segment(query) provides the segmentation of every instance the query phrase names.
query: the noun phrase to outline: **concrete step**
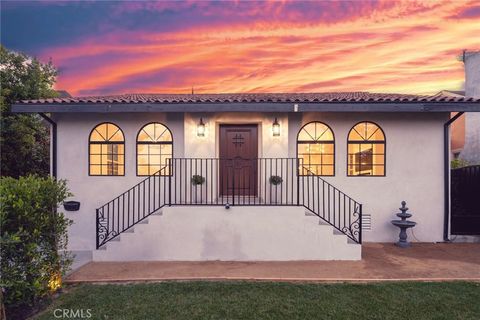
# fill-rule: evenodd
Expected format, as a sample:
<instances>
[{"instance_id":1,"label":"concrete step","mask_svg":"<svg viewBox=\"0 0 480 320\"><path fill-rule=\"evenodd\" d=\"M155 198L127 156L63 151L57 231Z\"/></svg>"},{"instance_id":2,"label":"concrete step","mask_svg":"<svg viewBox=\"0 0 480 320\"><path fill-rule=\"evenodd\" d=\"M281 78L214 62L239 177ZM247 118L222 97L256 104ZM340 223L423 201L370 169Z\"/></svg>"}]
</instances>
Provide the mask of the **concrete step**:
<instances>
[{"instance_id":1,"label":"concrete step","mask_svg":"<svg viewBox=\"0 0 480 320\"><path fill-rule=\"evenodd\" d=\"M240 207L232 207L228 210L222 207L200 206L162 208L162 215L149 216L147 224L136 224L134 233L122 233L120 242L108 242L106 250L95 250L93 256L94 261L200 261L211 260L234 261L282 261L305 260L358 260L361 256L361 246L347 242L348 238L342 234L334 234L334 228L328 224L319 224L321 220L315 216L307 216L303 207L262 207L258 206Z\"/></svg>"},{"instance_id":2,"label":"concrete step","mask_svg":"<svg viewBox=\"0 0 480 320\"><path fill-rule=\"evenodd\" d=\"M359 244L350 238L347 237L347 243L350 244L355 245L359 245Z\"/></svg>"},{"instance_id":3,"label":"concrete step","mask_svg":"<svg viewBox=\"0 0 480 320\"><path fill-rule=\"evenodd\" d=\"M333 234L336 235L344 235L342 232L337 229L332 227L333 231Z\"/></svg>"}]
</instances>

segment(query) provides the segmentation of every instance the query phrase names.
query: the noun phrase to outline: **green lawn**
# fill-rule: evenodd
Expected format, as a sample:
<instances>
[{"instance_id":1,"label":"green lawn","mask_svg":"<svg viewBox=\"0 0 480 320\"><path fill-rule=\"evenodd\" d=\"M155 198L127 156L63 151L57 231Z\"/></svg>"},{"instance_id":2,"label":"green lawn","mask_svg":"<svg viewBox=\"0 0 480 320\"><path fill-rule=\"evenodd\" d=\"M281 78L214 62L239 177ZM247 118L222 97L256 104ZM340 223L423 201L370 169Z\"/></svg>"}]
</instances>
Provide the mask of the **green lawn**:
<instances>
[{"instance_id":1,"label":"green lawn","mask_svg":"<svg viewBox=\"0 0 480 320\"><path fill-rule=\"evenodd\" d=\"M480 283L457 282L441 283L415 283L411 282L374 284L326 284L251 282L165 282L161 283L116 285L80 285L66 288L63 294L45 311L39 315L36 319L54 319L54 309L91 309L92 319L248 319L383 319L455 319L480 319Z\"/></svg>"}]
</instances>

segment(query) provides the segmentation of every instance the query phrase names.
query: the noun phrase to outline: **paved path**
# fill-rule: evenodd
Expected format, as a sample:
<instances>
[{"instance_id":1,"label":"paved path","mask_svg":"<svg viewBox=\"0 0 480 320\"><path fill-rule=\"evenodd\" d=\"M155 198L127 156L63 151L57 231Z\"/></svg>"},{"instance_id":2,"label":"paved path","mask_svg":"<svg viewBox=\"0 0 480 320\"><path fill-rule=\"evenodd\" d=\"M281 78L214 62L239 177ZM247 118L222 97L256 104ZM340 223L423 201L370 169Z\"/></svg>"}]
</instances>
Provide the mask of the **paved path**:
<instances>
[{"instance_id":1,"label":"paved path","mask_svg":"<svg viewBox=\"0 0 480 320\"><path fill-rule=\"evenodd\" d=\"M432 244L422 243L415 243L410 249L400 249L392 244L368 243L363 245L362 261L303 261L281 262L223 262L219 261L197 262L92 262L75 271L66 279L66 283L86 282L147 281L200 279L220 280L235 279L301 281L383 281L406 280L438 281L453 280L467 280L480 281L480 244L466 243L459 244L451 243Z\"/></svg>"}]
</instances>

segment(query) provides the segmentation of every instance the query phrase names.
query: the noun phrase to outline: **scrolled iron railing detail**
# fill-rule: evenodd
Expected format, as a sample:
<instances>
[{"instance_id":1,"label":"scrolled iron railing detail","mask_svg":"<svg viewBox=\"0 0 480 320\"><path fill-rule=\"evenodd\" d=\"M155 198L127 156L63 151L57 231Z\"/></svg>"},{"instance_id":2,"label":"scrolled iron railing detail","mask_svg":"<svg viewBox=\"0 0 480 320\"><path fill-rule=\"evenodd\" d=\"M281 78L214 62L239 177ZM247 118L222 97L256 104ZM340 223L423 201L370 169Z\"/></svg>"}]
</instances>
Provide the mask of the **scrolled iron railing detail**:
<instances>
[{"instance_id":1,"label":"scrolled iron railing detail","mask_svg":"<svg viewBox=\"0 0 480 320\"><path fill-rule=\"evenodd\" d=\"M109 230L108 225L108 221L105 217L104 215L99 213L99 210L97 210L97 239L98 243L97 248L116 237L119 233L115 230Z\"/></svg>"},{"instance_id":2,"label":"scrolled iron railing detail","mask_svg":"<svg viewBox=\"0 0 480 320\"><path fill-rule=\"evenodd\" d=\"M348 226L344 226L341 231L351 239L358 243L361 243L361 213L357 212L357 208L352 214L352 217L357 218ZM359 205L358 210L361 210L361 205Z\"/></svg>"},{"instance_id":3,"label":"scrolled iron railing detail","mask_svg":"<svg viewBox=\"0 0 480 320\"><path fill-rule=\"evenodd\" d=\"M97 236L102 242L108 238L109 231L108 230L107 222L104 216L99 214L99 210L97 210Z\"/></svg>"}]
</instances>

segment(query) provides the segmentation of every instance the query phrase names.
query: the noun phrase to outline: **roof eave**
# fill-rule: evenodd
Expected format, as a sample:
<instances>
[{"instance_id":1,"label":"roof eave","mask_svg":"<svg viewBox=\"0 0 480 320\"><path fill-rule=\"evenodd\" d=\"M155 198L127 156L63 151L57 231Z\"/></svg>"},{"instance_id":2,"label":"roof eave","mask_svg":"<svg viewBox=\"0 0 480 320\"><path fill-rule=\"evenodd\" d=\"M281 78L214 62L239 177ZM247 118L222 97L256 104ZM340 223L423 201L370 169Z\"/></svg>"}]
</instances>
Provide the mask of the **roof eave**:
<instances>
[{"instance_id":1,"label":"roof eave","mask_svg":"<svg viewBox=\"0 0 480 320\"><path fill-rule=\"evenodd\" d=\"M260 112L310 112L314 111L329 112L480 112L480 102L317 102L274 102L246 103L241 103L111 103L94 103L62 104L56 103L52 104L46 103L37 104L27 103L25 104L19 103L12 105L12 112L19 113L34 113L38 112L57 113L113 113L136 112ZM294 108L296 104L299 108Z\"/></svg>"}]
</instances>

